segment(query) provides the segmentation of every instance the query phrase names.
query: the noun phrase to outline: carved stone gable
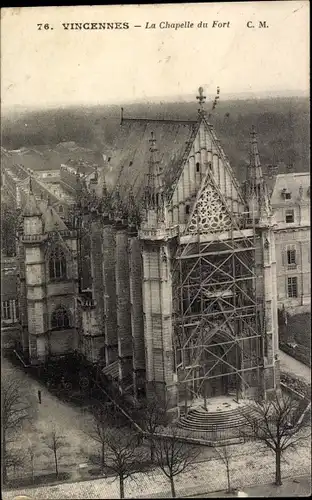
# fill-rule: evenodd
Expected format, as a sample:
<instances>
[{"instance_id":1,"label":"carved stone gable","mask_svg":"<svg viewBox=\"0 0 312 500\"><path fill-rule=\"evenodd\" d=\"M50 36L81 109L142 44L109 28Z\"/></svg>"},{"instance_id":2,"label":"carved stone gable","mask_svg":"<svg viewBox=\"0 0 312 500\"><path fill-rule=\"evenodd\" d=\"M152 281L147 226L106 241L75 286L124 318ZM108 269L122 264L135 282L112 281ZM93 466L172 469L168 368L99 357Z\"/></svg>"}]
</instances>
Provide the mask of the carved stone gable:
<instances>
[{"instance_id":1,"label":"carved stone gable","mask_svg":"<svg viewBox=\"0 0 312 500\"><path fill-rule=\"evenodd\" d=\"M211 184L207 183L197 201L187 230L188 233L211 233L228 230L231 226L231 220L227 209L220 198L218 193Z\"/></svg>"}]
</instances>

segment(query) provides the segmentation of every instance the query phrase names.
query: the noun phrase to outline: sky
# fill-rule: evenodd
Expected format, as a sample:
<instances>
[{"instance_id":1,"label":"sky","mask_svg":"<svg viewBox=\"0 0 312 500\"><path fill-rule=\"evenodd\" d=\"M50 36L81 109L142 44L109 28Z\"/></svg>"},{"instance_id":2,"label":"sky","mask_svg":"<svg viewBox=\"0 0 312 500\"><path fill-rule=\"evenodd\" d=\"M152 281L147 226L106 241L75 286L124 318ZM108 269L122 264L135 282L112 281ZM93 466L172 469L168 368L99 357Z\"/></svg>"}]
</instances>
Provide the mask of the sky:
<instances>
[{"instance_id":1,"label":"sky","mask_svg":"<svg viewBox=\"0 0 312 500\"><path fill-rule=\"evenodd\" d=\"M274 94L287 91L294 95L309 92L309 1L271 1L263 2L162 5L46 7L1 9L1 97L3 109L60 107L70 105L119 104L124 102L166 99L178 100L179 96L196 95L199 85L203 86L207 95L214 95L218 85L222 95L248 92ZM103 30L65 30L61 24L71 22L93 23L116 22L129 22L129 29ZM160 29L159 22L194 23L193 28ZM156 29L145 29L146 22L155 24ZM37 24L49 24L50 29L38 28ZM259 28L259 21L266 21L267 28ZM211 27L214 21L220 22L223 27ZM200 21L207 23L207 28L198 28ZM254 28L246 28L249 20Z\"/></svg>"}]
</instances>

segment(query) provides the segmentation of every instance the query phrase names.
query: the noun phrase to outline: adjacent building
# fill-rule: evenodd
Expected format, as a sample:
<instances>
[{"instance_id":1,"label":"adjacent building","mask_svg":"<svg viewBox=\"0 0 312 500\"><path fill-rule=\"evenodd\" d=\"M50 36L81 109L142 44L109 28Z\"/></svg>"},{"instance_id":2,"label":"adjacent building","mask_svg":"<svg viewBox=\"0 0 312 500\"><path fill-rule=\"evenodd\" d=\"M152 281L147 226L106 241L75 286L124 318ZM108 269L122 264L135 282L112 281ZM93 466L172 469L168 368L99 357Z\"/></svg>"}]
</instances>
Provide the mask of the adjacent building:
<instances>
[{"instance_id":1,"label":"adjacent building","mask_svg":"<svg viewBox=\"0 0 312 500\"><path fill-rule=\"evenodd\" d=\"M298 313L310 310L311 298L311 275L310 252L310 173L289 173L276 175L271 196L271 203L273 214L276 250L277 272L277 300L279 308L284 307L291 313Z\"/></svg>"}]
</instances>

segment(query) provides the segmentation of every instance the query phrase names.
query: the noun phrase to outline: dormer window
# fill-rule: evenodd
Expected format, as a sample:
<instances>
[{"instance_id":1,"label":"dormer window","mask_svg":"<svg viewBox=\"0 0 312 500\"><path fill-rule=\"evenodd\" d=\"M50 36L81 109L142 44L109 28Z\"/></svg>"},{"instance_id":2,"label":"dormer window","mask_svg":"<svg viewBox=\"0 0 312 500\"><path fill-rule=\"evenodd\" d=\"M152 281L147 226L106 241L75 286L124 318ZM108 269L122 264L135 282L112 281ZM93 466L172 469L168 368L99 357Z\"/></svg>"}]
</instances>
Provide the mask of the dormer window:
<instances>
[{"instance_id":1,"label":"dormer window","mask_svg":"<svg viewBox=\"0 0 312 500\"><path fill-rule=\"evenodd\" d=\"M291 199L291 193L288 189L284 188L282 191L282 197L286 200L287 198L287 200Z\"/></svg>"}]
</instances>

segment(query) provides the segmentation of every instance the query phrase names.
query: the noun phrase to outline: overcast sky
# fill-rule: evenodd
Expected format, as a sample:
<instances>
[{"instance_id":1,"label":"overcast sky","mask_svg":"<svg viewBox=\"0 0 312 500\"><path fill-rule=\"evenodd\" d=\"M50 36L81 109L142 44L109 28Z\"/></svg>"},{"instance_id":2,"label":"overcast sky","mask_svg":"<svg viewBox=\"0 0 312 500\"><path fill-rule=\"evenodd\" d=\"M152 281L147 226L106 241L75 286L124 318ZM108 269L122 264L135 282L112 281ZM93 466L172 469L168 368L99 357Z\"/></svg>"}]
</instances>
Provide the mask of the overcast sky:
<instances>
[{"instance_id":1,"label":"overcast sky","mask_svg":"<svg viewBox=\"0 0 312 500\"><path fill-rule=\"evenodd\" d=\"M195 95L199 85L203 85L207 94L214 94L216 87L220 86L222 94L232 94L237 92L272 93L289 90L294 94L309 91L309 2L283 2L265 2L138 6L49 7L13 9L2 9L1 34L1 90L3 107L43 107L59 105L117 103L165 97L178 98L181 94ZM80 31L64 30L61 23L74 22L111 22L128 22L131 28L119 30L92 30ZM201 21L208 23L209 28L159 29L159 23L166 20L172 23L193 22L195 26ZM260 21L266 21L268 28L246 28L249 20L257 27ZM54 30L37 30L37 24L48 22ZM229 27L211 28L213 21L230 23ZM156 23L157 29L144 30L145 22ZM142 25L142 29L133 26Z\"/></svg>"}]
</instances>

